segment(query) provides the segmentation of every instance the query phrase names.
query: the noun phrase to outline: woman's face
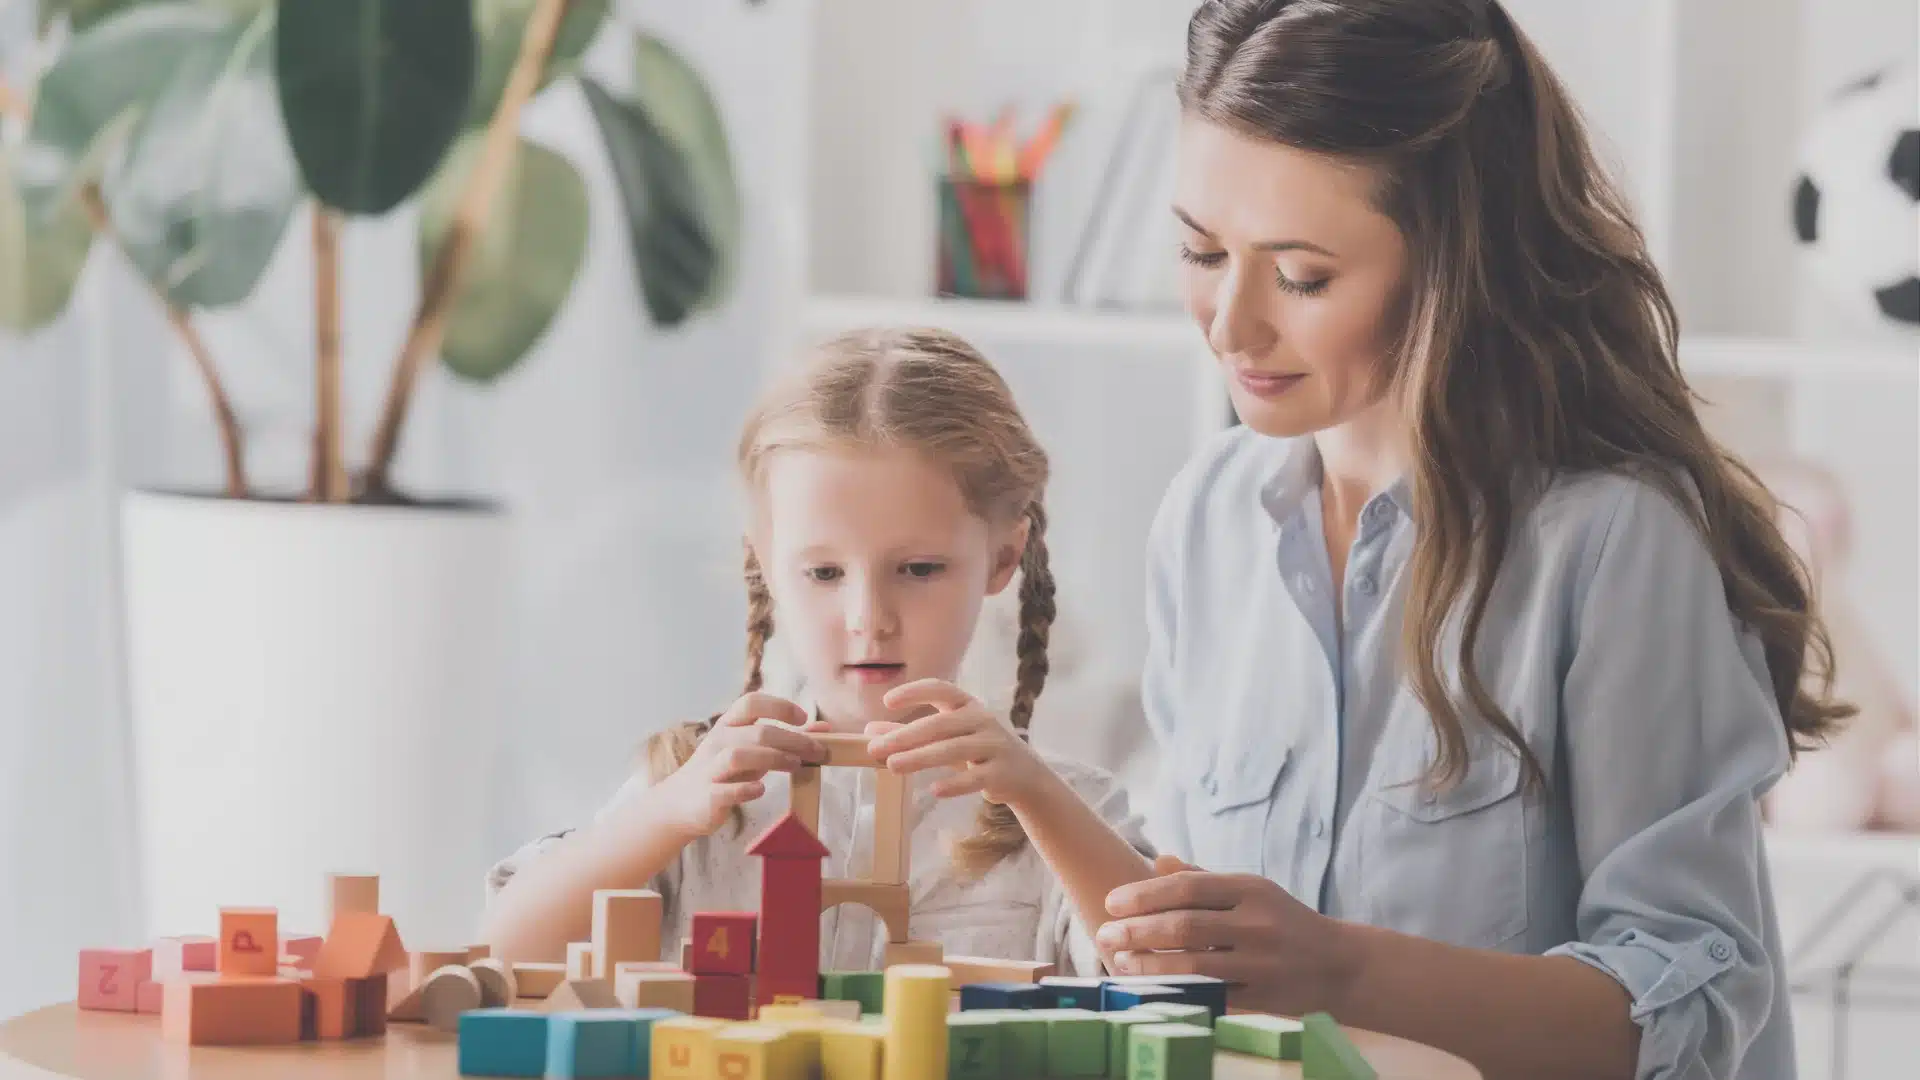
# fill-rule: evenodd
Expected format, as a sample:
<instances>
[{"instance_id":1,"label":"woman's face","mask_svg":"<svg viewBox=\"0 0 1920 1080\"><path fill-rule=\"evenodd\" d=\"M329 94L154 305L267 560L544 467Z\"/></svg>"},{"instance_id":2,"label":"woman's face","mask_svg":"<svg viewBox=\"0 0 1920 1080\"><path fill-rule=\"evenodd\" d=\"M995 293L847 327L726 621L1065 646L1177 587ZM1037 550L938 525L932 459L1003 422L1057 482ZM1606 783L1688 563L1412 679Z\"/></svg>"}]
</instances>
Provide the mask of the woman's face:
<instances>
[{"instance_id":1,"label":"woman's face","mask_svg":"<svg viewBox=\"0 0 1920 1080\"><path fill-rule=\"evenodd\" d=\"M1390 374L1388 356L1396 331L1394 315L1408 259L1401 231L1372 205L1374 174L1367 168L1247 136L1189 114L1181 119L1174 210L1181 221L1184 297L1227 377L1230 396L1243 423L1264 435L1295 436L1345 424L1383 400Z\"/></svg>"}]
</instances>

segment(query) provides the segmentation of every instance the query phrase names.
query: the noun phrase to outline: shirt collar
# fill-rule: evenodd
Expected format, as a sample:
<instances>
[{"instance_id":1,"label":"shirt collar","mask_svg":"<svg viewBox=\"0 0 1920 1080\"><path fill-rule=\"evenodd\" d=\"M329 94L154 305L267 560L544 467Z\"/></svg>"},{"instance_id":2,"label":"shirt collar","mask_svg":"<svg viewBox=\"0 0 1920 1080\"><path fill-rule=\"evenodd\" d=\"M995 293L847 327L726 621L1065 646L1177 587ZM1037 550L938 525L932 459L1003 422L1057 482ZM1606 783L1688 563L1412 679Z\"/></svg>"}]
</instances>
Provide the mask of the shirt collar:
<instances>
[{"instance_id":1,"label":"shirt collar","mask_svg":"<svg viewBox=\"0 0 1920 1080\"><path fill-rule=\"evenodd\" d=\"M1282 524L1299 511L1307 498L1318 493L1322 475L1322 466L1316 443L1309 435L1284 439L1278 464L1260 490L1260 498L1264 509L1276 524ZM1405 472L1374 499L1383 497L1410 521L1413 515L1410 479Z\"/></svg>"}]
</instances>

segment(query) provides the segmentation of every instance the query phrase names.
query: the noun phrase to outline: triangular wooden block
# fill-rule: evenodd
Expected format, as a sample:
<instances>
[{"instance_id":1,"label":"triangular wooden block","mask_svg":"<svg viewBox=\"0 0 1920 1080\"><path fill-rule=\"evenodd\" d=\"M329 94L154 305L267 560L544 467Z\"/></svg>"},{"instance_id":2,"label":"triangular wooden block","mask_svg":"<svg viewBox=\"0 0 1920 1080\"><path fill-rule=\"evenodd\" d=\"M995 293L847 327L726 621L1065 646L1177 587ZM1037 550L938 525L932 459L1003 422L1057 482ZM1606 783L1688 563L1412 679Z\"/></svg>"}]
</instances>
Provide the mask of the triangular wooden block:
<instances>
[{"instance_id":1,"label":"triangular wooden block","mask_svg":"<svg viewBox=\"0 0 1920 1080\"><path fill-rule=\"evenodd\" d=\"M610 983L604 979L567 980L549 994L541 1006L543 1011L560 1012L618 1008L620 1004Z\"/></svg>"},{"instance_id":2,"label":"triangular wooden block","mask_svg":"<svg viewBox=\"0 0 1920 1080\"><path fill-rule=\"evenodd\" d=\"M339 978L372 978L406 967L408 962L407 952L390 916L359 912L342 912L336 916L333 924L313 963L313 974Z\"/></svg>"},{"instance_id":3,"label":"triangular wooden block","mask_svg":"<svg viewBox=\"0 0 1920 1080\"><path fill-rule=\"evenodd\" d=\"M387 1020L394 1022L424 1022L425 1016L422 1001L425 987L424 982L387 1009Z\"/></svg>"}]
</instances>

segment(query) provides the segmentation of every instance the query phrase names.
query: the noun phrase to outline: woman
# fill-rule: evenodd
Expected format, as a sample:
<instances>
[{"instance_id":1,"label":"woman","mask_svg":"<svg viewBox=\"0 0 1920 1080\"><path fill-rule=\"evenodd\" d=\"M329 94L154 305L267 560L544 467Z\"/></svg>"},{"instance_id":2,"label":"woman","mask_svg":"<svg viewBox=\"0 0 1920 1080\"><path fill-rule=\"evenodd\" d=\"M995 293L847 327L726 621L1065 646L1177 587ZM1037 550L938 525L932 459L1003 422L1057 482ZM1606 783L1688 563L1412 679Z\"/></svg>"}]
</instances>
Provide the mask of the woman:
<instances>
[{"instance_id":1,"label":"woman","mask_svg":"<svg viewBox=\"0 0 1920 1080\"><path fill-rule=\"evenodd\" d=\"M1150 651L1143 692L1166 767L1156 821L1165 847L1204 867L1115 890L1100 943L1120 972L1204 972L1243 982L1239 1004L1297 1014L1311 1009L1458 1052L1491 1077L1786 1077L1794 1069L1781 950L1760 843L1758 797L1847 710L1827 699L1831 651L1763 487L1705 433L1677 364L1675 311L1622 199L1603 174L1564 90L1500 6L1488 0L1213 0L1190 21L1176 191L1190 306L1227 375L1243 426L1218 440L1174 482L1151 536Z\"/></svg>"}]
</instances>

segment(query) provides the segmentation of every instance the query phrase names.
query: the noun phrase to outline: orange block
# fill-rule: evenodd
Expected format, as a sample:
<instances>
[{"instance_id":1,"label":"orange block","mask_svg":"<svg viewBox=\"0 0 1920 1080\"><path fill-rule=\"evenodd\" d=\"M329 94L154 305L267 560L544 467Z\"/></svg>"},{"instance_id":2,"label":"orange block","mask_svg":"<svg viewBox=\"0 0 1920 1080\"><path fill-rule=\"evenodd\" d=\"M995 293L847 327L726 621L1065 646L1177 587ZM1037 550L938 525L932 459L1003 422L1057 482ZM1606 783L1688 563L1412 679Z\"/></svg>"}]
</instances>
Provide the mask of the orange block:
<instances>
[{"instance_id":1,"label":"orange block","mask_svg":"<svg viewBox=\"0 0 1920 1080\"><path fill-rule=\"evenodd\" d=\"M390 916L361 912L344 912L337 915L313 965L313 974L348 979L369 979L408 966L408 955Z\"/></svg>"},{"instance_id":2,"label":"orange block","mask_svg":"<svg viewBox=\"0 0 1920 1080\"><path fill-rule=\"evenodd\" d=\"M317 935L294 935L282 934L280 938L279 949L284 965L286 957L292 957L294 962L284 966L292 966L304 971L310 971L325 940Z\"/></svg>"},{"instance_id":3,"label":"orange block","mask_svg":"<svg viewBox=\"0 0 1920 1080\"><path fill-rule=\"evenodd\" d=\"M358 1032L359 987L350 985L347 980L327 977L312 977L302 980L299 985L303 993L301 1027L301 1038L306 1039L342 1039L352 1037Z\"/></svg>"},{"instance_id":4,"label":"orange block","mask_svg":"<svg viewBox=\"0 0 1920 1080\"><path fill-rule=\"evenodd\" d=\"M164 1040L193 1045L268 1045L300 1041L303 993L300 981L274 976L262 977L228 977L212 981L180 981L165 983L161 1026Z\"/></svg>"},{"instance_id":5,"label":"orange block","mask_svg":"<svg viewBox=\"0 0 1920 1080\"><path fill-rule=\"evenodd\" d=\"M218 941L210 936L191 935L162 938L153 944L153 979L161 981L184 972L212 972L217 969Z\"/></svg>"},{"instance_id":6,"label":"orange block","mask_svg":"<svg viewBox=\"0 0 1920 1080\"><path fill-rule=\"evenodd\" d=\"M274 976L277 968L278 948L277 910L272 908L222 908L219 913L220 927L217 970L223 975L243 975Z\"/></svg>"}]
</instances>

